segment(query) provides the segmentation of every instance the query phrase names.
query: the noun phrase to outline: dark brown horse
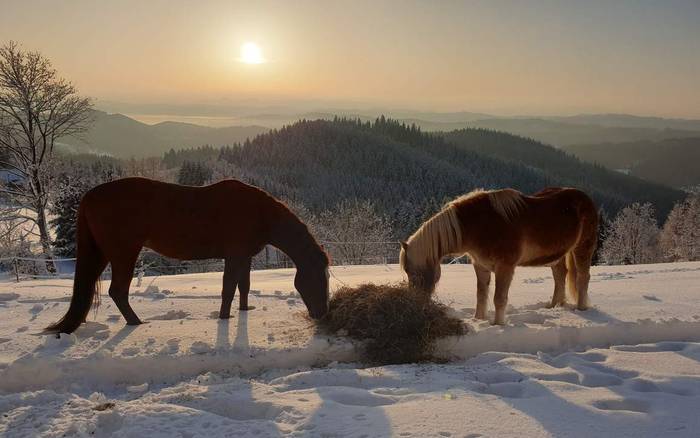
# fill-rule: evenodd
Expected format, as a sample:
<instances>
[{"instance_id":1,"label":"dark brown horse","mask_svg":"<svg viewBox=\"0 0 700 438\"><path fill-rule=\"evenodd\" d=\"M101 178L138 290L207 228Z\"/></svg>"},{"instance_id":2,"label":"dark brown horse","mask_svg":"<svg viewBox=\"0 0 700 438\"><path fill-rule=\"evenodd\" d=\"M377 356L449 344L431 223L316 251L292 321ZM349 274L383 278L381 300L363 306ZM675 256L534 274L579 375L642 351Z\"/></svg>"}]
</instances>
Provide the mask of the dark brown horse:
<instances>
[{"instance_id":1,"label":"dark brown horse","mask_svg":"<svg viewBox=\"0 0 700 438\"><path fill-rule=\"evenodd\" d=\"M183 260L217 258L225 259L220 317L228 319L237 284L241 290L240 309L247 309L250 259L268 243L286 253L296 265L297 271L294 283L313 318L323 317L328 307L328 258L307 228L285 205L260 189L235 180L227 180L205 187L194 187L165 183L142 178L126 178L98 186L87 193L80 203L77 232L77 258L72 300L67 313L60 321L48 327L46 331L71 333L85 321L93 300L97 298L96 285L103 270L111 262L112 276L109 294L130 326L142 323L128 302L128 293L138 255L144 246L165 256Z\"/></svg>"},{"instance_id":2,"label":"dark brown horse","mask_svg":"<svg viewBox=\"0 0 700 438\"><path fill-rule=\"evenodd\" d=\"M440 277L440 261L446 255L468 254L474 264L477 280L477 300L475 319L486 319L488 294L491 272L495 273L495 325L504 323L509 288L516 266L551 266L555 285L551 308L566 303L565 283L579 310L584 310L589 306L587 293L591 260L597 243L598 215L593 201L582 191L569 188L549 188L529 197L515 190L474 191L449 203L438 213L423 224L402 246L400 260L411 284L432 293Z\"/></svg>"}]
</instances>

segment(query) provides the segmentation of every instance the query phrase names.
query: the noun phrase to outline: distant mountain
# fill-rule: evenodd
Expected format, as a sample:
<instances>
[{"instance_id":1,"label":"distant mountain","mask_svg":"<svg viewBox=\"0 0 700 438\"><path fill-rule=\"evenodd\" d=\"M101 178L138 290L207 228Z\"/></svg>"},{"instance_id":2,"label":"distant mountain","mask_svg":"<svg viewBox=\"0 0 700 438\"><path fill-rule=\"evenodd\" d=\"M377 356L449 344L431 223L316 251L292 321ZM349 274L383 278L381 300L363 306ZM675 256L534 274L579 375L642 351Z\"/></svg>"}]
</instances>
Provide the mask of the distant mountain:
<instances>
[{"instance_id":1,"label":"distant mountain","mask_svg":"<svg viewBox=\"0 0 700 438\"><path fill-rule=\"evenodd\" d=\"M362 121L372 121L388 112L379 110L338 110L328 109L330 110L292 113L262 113L236 117L236 122L243 124L253 124L267 126L271 128L279 128L283 126L292 124L299 120L332 120L336 117L341 117L349 119L358 119ZM413 123L425 130L439 131L463 128L467 123L483 119L488 119L494 117L487 114L466 112L427 112L400 110L388 111L393 119L409 124Z\"/></svg>"},{"instance_id":2,"label":"distant mountain","mask_svg":"<svg viewBox=\"0 0 700 438\"><path fill-rule=\"evenodd\" d=\"M549 117L546 119L568 123L591 125L610 127L647 128L661 130L669 129L680 130L700 131L700 120L664 118L658 117L639 116L624 114L581 114L583 115L556 117Z\"/></svg>"},{"instance_id":3,"label":"distant mountain","mask_svg":"<svg viewBox=\"0 0 700 438\"><path fill-rule=\"evenodd\" d=\"M608 126L564 122L540 118L514 118L508 119L500 118L474 121L465 125L469 127L483 128L506 132L530 138L548 144L559 147L575 144L611 142L619 142L645 140L661 140L669 138L678 138L693 137L698 135L698 131L682 130L667 128L663 129L643 127L630 127Z\"/></svg>"},{"instance_id":4,"label":"distant mountain","mask_svg":"<svg viewBox=\"0 0 700 438\"><path fill-rule=\"evenodd\" d=\"M333 121L320 120L299 122L280 130L260 135L249 142L222 150L220 157L239 169L241 178L265 188L277 196L296 199L313 210L328 208L341 200L351 198L370 199L405 234L413 230L426 215L434 212L448 199L477 188L514 187L529 193L554 185L574 186L586 189L611 215L624 206L636 201L649 201L655 204L660 217L665 216L675 202L683 197L682 192L627 176L579 160L553 148L521 137L484 130L469 129L442 136L420 132L417 128L382 118L373 123L338 119Z\"/></svg>"},{"instance_id":5,"label":"distant mountain","mask_svg":"<svg viewBox=\"0 0 700 438\"><path fill-rule=\"evenodd\" d=\"M144 124L121 114L110 114L100 111L94 111L94 122L90 129L79 138L65 138L59 140L59 145L65 149L78 152L90 152L107 154L122 158L134 157L155 156L161 155L172 148L182 148L193 147L208 144L215 146L221 146L243 141L270 130L260 126L236 126L221 128L214 128L185 123L173 122L164 122L153 125Z\"/></svg>"},{"instance_id":6,"label":"distant mountain","mask_svg":"<svg viewBox=\"0 0 700 438\"><path fill-rule=\"evenodd\" d=\"M565 150L586 161L597 163L611 169L621 170L643 179L675 187L695 187L700 186L700 135L694 138L670 139L659 141L643 141L620 143L610 143L566 146Z\"/></svg>"},{"instance_id":7,"label":"distant mountain","mask_svg":"<svg viewBox=\"0 0 700 438\"><path fill-rule=\"evenodd\" d=\"M133 114L132 118L152 123L173 120L220 127L229 125L275 129L292 124L299 120L332 120L335 116L366 121L373 121L382 114L410 125L414 124L424 131L443 132L467 128L483 128L506 132L530 138L557 147L582 144L630 142L643 140L658 141L671 138L697 137L700 132L700 120L647 117L624 114L583 114L571 116L496 116L479 112L457 111L448 112L407 110L377 107L373 108L363 108L320 106L318 102L304 102L264 105L249 100L249 102L187 105L163 104L143 104L139 105L110 102L100 102L101 107L115 113Z\"/></svg>"}]
</instances>

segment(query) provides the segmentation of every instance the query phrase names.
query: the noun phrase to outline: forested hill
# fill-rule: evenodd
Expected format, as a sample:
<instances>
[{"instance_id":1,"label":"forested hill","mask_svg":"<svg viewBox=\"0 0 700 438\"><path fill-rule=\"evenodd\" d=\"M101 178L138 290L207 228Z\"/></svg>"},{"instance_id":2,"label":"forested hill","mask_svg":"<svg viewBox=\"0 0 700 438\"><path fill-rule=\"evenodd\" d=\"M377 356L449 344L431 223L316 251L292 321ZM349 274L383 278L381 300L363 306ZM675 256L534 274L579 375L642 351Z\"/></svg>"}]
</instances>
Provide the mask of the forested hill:
<instances>
[{"instance_id":1,"label":"forested hill","mask_svg":"<svg viewBox=\"0 0 700 438\"><path fill-rule=\"evenodd\" d=\"M567 146L564 149L582 159L591 162L595 162L612 169L624 169L632 175L651 181L676 187L700 187L700 142L700 136L693 138L668 139L656 142L652 141L642 141L622 143L609 143Z\"/></svg>"},{"instance_id":2,"label":"forested hill","mask_svg":"<svg viewBox=\"0 0 700 438\"><path fill-rule=\"evenodd\" d=\"M628 205L629 200L647 200L653 203L660 215L665 215L677 200L683 198L683 193L665 186L613 171L600 165L582 161L563 151L531 139L500 132L483 129L463 129L444 134L446 141L473 152L508 162L517 163L546 172L555 184L581 188L593 194L601 203L609 205L611 210L616 210L616 200Z\"/></svg>"},{"instance_id":3,"label":"forested hill","mask_svg":"<svg viewBox=\"0 0 700 438\"><path fill-rule=\"evenodd\" d=\"M371 199L378 210L394 221L394 229L404 236L447 200L476 188L514 187L529 194L552 185L580 186L586 189L611 213L634 201L649 201L654 203L661 214L665 215L675 201L683 196L680 192L581 163L576 159L557 152L557 160L521 163L511 157L504 160L471 149L472 140L484 143L488 142L521 151L524 156L537 156L545 146L519 137L482 130L474 130L474 139L468 139L469 129L449 140L439 135L422 133L418 128L382 118L372 123L344 119L304 121L261 135L241 145L223 148L219 158L235 166L236 176L267 189L275 195L300 202L312 210L323 210L347 198ZM551 168L564 165L573 170L569 173Z\"/></svg>"}]
</instances>

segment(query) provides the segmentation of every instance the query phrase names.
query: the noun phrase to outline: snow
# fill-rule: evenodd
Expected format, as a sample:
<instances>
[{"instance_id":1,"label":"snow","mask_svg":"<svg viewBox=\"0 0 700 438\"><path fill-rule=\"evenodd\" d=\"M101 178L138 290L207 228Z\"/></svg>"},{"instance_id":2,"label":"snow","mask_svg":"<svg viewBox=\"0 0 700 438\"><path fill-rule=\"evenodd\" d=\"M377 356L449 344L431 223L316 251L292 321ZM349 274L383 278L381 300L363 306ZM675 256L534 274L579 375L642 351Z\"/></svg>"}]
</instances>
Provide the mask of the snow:
<instances>
[{"instance_id":1,"label":"snow","mask_svg":"<svg viewBox=\"0 0 700 438\"><path fill-rule=\"evenodd\" d=\"M590 289L593 309L582 313L571 308L544 309L554 287L549 269L519 268L511 288L507 326L501 327L473 319L476 280L470 265L445 265L437 294L470 327L467 336L442 340L437 351L446 363L372 367L362 363L361 347L342 337L319 333L305 315L304 303L293 291L293 270L256 271L252 274L251 312L232 311L232 320L215 319L220 302L221 274L214 273L145 278L141 288L132 287L132 307L147 324L128 328L106 293L109 282L102 283L103 305L76 333L58 338L35 334L66 311L72 281L59 279L0 283L0 436L165 436L472 436L696 436L700 435L700 274L700 262L668 264L594 267ZM333 267L332 285L400 281L401 273L396 265Z\"/></svg>"}]
</instances>

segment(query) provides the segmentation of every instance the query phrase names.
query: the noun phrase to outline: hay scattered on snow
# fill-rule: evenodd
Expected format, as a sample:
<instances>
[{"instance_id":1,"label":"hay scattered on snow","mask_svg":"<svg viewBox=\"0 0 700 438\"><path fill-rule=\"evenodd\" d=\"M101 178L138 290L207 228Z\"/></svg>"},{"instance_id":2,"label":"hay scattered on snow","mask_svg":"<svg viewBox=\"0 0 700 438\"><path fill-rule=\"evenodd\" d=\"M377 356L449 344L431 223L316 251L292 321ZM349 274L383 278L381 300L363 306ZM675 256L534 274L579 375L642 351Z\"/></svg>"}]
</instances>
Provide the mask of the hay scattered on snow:
<instances>
[{"instance_id":1,"label":"hay scattered on snow","mask_svg":"<svg viewBox=\"0 0 700 438\"><path fill-rule=\"evenodd\" d=\"M354 288L344 287L338 290L331 298L328 314L320 321L322 327L334 333L340 331L352 338L366 342L366 354L370 362L385 364L408 363L433 359L434 341L439 338L452 335L461 335L466 333L466 327L460 319L448 315L448 307L435 301L422 291L411 288L405 283L378 285L367 283Z\"/></svg>"}]
</instances>

